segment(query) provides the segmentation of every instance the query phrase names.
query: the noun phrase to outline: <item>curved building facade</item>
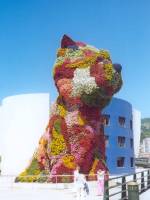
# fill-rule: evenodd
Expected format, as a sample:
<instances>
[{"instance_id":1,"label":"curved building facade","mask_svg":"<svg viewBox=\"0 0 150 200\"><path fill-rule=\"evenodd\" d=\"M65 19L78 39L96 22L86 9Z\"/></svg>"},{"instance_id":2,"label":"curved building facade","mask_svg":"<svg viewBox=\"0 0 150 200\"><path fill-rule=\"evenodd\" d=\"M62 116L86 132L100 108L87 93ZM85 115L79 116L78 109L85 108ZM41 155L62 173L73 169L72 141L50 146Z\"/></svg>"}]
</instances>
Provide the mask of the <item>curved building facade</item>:
<instances>
[{"instance_id":1,"label":"curved building facade","mask_svg":"<svg viewBox=\"0 0 150 200\"><path fill-rule=\"evenodd\" d=\"M104 129L106 140L106 161L111 175L115 175L125 173L132 173L135 171L134 158L134 149L133 128L133 112L132 105L128 102L121 99L115 98L113 98L111 102L103 111L104 125Z\"/></svg>"}]
</instances>

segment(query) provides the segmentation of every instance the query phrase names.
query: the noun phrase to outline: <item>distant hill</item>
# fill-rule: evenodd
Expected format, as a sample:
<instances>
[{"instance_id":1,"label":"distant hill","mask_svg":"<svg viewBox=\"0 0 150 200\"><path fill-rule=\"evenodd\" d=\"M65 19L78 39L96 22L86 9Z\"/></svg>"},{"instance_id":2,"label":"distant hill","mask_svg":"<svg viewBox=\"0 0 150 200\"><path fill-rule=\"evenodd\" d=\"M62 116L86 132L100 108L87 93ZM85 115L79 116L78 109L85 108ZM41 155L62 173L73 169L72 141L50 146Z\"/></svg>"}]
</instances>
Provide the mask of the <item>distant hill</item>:
<instances>
[{"instance_id":1,"label":"distant hill","mask_svg":"<svg viewBox=\"0 0 150 200\"><path fill-rule=\"evenodd\" d=\"M149 137L150 137L150 118L143 118L141 121L141 142L144 138Z\"/></svg>"}]
</instances>

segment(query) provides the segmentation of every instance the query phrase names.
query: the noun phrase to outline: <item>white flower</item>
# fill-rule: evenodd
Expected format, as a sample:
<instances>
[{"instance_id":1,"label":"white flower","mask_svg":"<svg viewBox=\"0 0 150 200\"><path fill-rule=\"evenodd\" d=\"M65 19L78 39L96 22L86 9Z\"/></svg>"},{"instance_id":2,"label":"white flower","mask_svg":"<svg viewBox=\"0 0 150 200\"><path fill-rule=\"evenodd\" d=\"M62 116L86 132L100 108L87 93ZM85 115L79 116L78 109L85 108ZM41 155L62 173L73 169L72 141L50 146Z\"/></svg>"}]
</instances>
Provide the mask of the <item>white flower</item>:
<instances>
[{"instance_id":1,"label":"white flower","mask_svg":"<svg viewBox=\"0 0 150 200\"><path fill-rule=\"evenodd\" d=\"M71 111L73 112L68 112L66 116L65 117L65 121L68 127L70 127L75 124L79 124L78 120L79 112L77 111Z\"/></svg>"},{"instance_id":2,"label":"white flower","mask_svg":"<svg viewBox=\"0 0 150 200\"><path fill-rule=\"evenodd\" d=\"M85 45L87 46L82 48L84 49L88 49L95 52L99 52L99 49L91 45Z\"/></svg>"},{"instance_id":3,"label":"white flower","mask_svg":"<svg viewBox=\"0 0 150 200\"><path fill-rule=\"evenodd\" d=\"M56 114L58 114L57 108L57 104L56 103L52 103L50 106L50 117L51 117Z\"/></svg>"},{"instance_id":4,"label":"white flower","mask_svg":"<svg viewBox=\"0 0 150 200\"><path fill-rule=\"evenodd\" d=\"M88 68L81 68L83 69L77 68L74 72L74 77L72 81L73 85L73 89L72 94L74 96L79 96L84 93L89 94L91 94L93 90L97 88L97 85L95 81L95 78L90 76L90 67L86 67Z\"/></svg>"}]
</instances>

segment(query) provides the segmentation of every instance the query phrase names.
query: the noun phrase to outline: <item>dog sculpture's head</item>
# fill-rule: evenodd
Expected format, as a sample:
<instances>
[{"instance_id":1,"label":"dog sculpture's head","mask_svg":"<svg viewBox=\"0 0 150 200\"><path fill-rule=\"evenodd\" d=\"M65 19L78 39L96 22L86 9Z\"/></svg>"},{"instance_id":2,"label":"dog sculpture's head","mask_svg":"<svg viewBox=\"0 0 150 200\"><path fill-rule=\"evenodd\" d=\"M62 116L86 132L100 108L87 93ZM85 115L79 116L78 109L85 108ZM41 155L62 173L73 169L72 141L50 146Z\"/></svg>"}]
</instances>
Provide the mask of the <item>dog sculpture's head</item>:
<instances>
[{"instance_id":1,"label":"dog sculpture's head","mask_svg":"<svg viewBox=\"0 0 150 200\"><path fill-rule=\"evenodd\" d=\"M64 35L61 42L61 48L58 49L56 62L54 68L54 80L60 96L64 99L65 102L80 103L88 105L90 107L94 106L102 108L105 107L110 100L114 93L120 90L122 84L121 71L122 68L120 64L113 64L111 60L110 56L108 52L80 42L76 42L71 39L68 36Z\"/></svg>"}]
</instances>

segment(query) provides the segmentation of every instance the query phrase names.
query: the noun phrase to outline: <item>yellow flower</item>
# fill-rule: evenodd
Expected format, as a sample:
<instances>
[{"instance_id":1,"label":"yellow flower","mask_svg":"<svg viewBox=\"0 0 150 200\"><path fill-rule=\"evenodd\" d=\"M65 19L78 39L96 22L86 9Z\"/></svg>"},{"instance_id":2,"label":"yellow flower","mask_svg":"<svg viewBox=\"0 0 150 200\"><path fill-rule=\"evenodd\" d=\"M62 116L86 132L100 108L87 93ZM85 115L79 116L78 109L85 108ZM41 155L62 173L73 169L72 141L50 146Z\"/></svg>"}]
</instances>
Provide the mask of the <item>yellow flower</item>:
<instances>
[{"instance_id":1,"label":"yellow flower","mask_svg":"<svg viewBox=\"0 0 150 200\"><path fill-rule=\"evenodd\" d=\"M110 59L110 57L109 52L104 50L100 50L99 55L100 56L104 58L105 59Z\"/></svg>"},{"instance_id":2,"label":"yellow flower","mask_svg":"<svg viewBox=\"0 0 150 200\"><path fill-rule=\"evenodd\" d=\"M78 122L80 126L81 124L81 126L85 124L84 120L82 120L84 119L80 117L80 114L78 117Z\"/></svg>"},{"instance_id":3,"label":"yellow flower","mask_svg":"<svg viewBox=\"0 0 150 200\"><path fill-rule=\"evenodd\" d=\"M82 60L78 61L74 63L67 64L67 67L76 68L85 68L90 66L95 63L96 59L97 59L97 55L95 56L88 57Z\"/></svg>"},{"instance_id":4,"label":"yellow flower","mask_svg":"<svg viewBox=\"0 0 150 200\"><path fill-rule=\"evenodd\" d=\"M41 171L37 169L35 170L34 171L34 175L39 175Z\"/></svg>"},{"instance_id":5,"label":"yellow flower","mask_svg":"<svg viewBox=\"0 0 150 200\"><path fill-rule=\"evenodd\" d=\"M105 76L107 80L112 80L113 74L113 69L112 64L104 64Z\"/></svg>"},{"instance_id":6,"label":"yellow flower","mask_svg":"<svg viewBox=\"0 0 150 200\"><path fill-rule=\"evenodd\" d=\"M54 128L52 133L53 137L52 142L51 142L49 147L50 149L51 154L54 155L58 155L63 152L66 148L65 140L64 139L63 135L60 134L62 133L58 133Z\"/></svg>"},{"instance_id":7,"label":"yellow flower","mask_svg":"<svg viewBox=\"0 0 150 200\"><path fill-rule=\"evenodd\" d=\"M92 167L89 174L92 174L90 175L95 174L95 172L97 165L99 161L100 160L96 158L93 163Z\"/></svg>"},{"instance_id":8,"label":"yellow flower","mask_svg":"<svg viewBox=\"0 0 150 200\"><path fill-rule=\"evenodd\" d=\"M18 177L24 176L28 175L27 174L26 170L24 171L18 175L20 176Z\"/></svg>"},{"instance_id":9,"label":"yellow flower","mask_svg":"<svg viewBox=\"0 0 150 200\"><path fill-rule=\"evenodd\" d=\"M42 137L41 138L39 142L40 145L45 146L47 144L47 140Z\"/></svg>"},{"instance_id":10,"label":"yellow flower","mask_svg":"<svg viewBox=\"0 0 150 200\"><path fill-rule=\"evenodd\" d=\"M64 164L67 168L74 169L76 168L75 160L74 156L70 155L67 155L62 158Z\"/></svg>"},{"instance_id":11,"label":"yellow flower","mask_svg":"<svg viewBox=\"0 0 150 200\"><path fill-rule=\"evenodd\" d=\"M57 57L61 56L65 56L66 50L66 48L59 48L57 52Z\"/></svg>"},{"instance_id":12,"label":"yellow flower","mask_svg":"<svg viewBox=\"0 0 150 200\"><path fill-rule=\"evenodd\" d=\"M65 117L67 112L64 107L63 105L58 104L58 108L59 114L61 117Z\"/></svg>"}]
</instances>

